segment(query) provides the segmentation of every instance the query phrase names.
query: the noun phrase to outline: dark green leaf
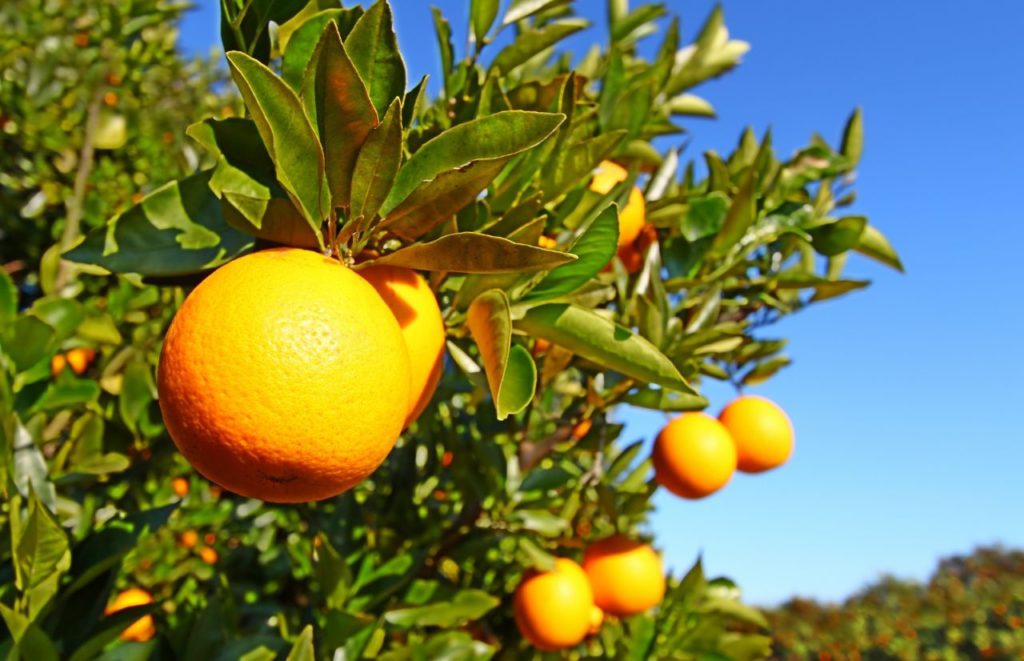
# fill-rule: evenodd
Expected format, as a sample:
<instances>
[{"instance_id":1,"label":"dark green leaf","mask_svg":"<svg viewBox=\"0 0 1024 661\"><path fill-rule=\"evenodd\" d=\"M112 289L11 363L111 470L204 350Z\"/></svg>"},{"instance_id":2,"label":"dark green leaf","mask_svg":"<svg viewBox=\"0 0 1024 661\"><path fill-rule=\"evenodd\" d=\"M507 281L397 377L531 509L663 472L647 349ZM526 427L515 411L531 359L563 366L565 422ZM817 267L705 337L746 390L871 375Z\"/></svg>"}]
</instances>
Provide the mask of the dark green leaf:
<instances>
[{"instance_id":1,"label":"dark green leaf","mask_svg":"<svg viewBox=\"0 0 1024 661\"><path fill-rule=\"evenodd\" d=\"M686 392L692 390L669 359L648 341L606 318L589 310L566 304L547 304L529 310L522 319L516 322L516 326L535 337L541 337L599 364L645 382L655 383L664 387Z\"/></svg>"},{"instance_id":2,"label":"dark green leaf","mask_svg":"<svg viewBox=\"0 0 1024 661\"><path fill-rule=\"evenodd\" d=\"M606 208L591 224L570 249L570 253L579 257L576 261L556 268L549 272L539 284L525 296L523 300L532 302L552 299L572 293L600 272L614 257L617 249L619 224L617 207L613 205Z\"/></svg>"},{"instance_id":3,"label":"dark green leaf","mask_svg":"<svg viewBox=\"0 0 1024 661\"><path fill-rule=\"evenodd\" d=\"M366 264L386 264L421 270L436 271L448 271L460 273L507 273L546 270L576 259L573 255L515 242L503 238L472 232L463 232L446 235L427 243L419 243L385 255Z\"/></svg>"},{"instance_id":4,"label":"dark green leaf","mask_svg":"<svg viewBox=\"0 0 1024 661\"><path fill-rule=\"evenodd\" d=\"M5 329L6 333L2 337L2 348L11 360L16 372L21 372L29 369L45 358L49 358L57 347L57 341L55 331L47 324L34 316L21 316L11 326Z\"/></svg>"},{"instance_id":5,"label":"dark green leaf","mask_svg":"<svg viewBox=\"0 0 1024 661\"><path fill-rule=\"evenodd\" d=\"M364 12L361 7L327 9L312 15L293 32L288 40L281 65L282 77L296 92L300 91L306 69L310 65L314 50L318 44L328 22L333 22L337 24L341 37L345 38L350 32L355 23Z\"/></svg>"},{"instance_id":6,"label":"dark green leaf","mask_svg":"<svg viewBox=\"0 0 1024 661\"><path fill-rule=\"evenodd\" d=\"M17 314L18 296L17 288L12 280L5 270L0 269L0 328L4 328L15 319Z\"/></svg>"},{"instance_id":7,"label":"dark green leaf","mask_svg":"<svg viewBox=\"0 0 1024 661\"><path fill-rule=\"evenodd\" d=\"M756 219L756 172L752 166L748 171L739 189L733 198L721 227L711 245L710 254L719 257L724 256L743 236Z\"/></svg>"},{"instance_id":8,"label":"dark green leaf","mask_svg":"<svg viewBox=\"0 0 1024 661\"><path fill-rule=\"evenodd\" d=\"M552 134L564 119L563 115L523 111L504 111L458 125L442 133L422 146L401 169L382 210L385 215L395 208L421 184L432 180L442 173L462 168L475 161L505 158L531 148Z\"/></svg>"},{"instance_id":9,"label":"dark green leaf","mask_svg":"<svg viewBox=\"0 0 1024 661\"><path fill-rule=\"evenodd\" d=\"M152 276L186 275L214 268L251 248L251 239L227 225L220 203L208 186L212 171L204 171L182 180L168 183L147 196L138 204L111 220L107 226L92 230L81 244L64 255L67 259L101 266L115 272L132 272Z\"/></svg>"},{"instance_id":10,"label":"dark green leaf","mask_svg":"<svg viewBox=\"0 0 1024 661\"><path fill-rule=\"evenodd\" d=\"M552 46L566 37L587 27L590 23L583 19L574 18L556 21L539 28L531 28L521 34L510 44L500 51L493 61L491 66L506 74L518 66Z\"/></svg>"},{"instance_id":11,"label":"dark green leaf","mask_svg":"<svg viewBox=\"0 0 1024 661\"><path fill-rule=\"evenodd\" d=\"M393 99L404 97L406 82L406 68L397 45L390 5L384 0L378 0L358 20L345 41L346 48L367 89L379 116L383 116Z\"/></svg>"},{"instance_id":12,"label":"dark green leaf","mask_svg":"<svg viewBox=\"0 0 1024 661\"><path fill-rule=\"evenodd\" d=\"M60 657L57 648L50 638L30 619L5 605L0 603L0 614L7 626L15 643L17 651L13 656L15 660L19 658L34 661L58 661Z\"/></svg>"},{"instance_id":13,"label":"dark green leaf","mask_svg":"<svg viewBox=\"0 0 1024 661\"><path fill-rule=\"evenodd\" d=\"M315 131L303 109L302 103L293 90L263 64L243 53L232 52L227 54L232 74L275 166L277 178L318 236L323 219L327 216L330 205L330 192L326 178L324 154Z\"/></svg>"},{"instance_id":14,"label":"dark green leaf","mask_svg":"<svg viewBox=\"0 0 1024 661\"><path fill-rule=\"evenodd\" d=\"M354 219L362 217L368 219L375 217L390 189L398 170L402 152L402 110L400 102L396 99L388 109L380 123L368 136L360 149L353 172L350 217Z\"/></svg>"}]
</instances>

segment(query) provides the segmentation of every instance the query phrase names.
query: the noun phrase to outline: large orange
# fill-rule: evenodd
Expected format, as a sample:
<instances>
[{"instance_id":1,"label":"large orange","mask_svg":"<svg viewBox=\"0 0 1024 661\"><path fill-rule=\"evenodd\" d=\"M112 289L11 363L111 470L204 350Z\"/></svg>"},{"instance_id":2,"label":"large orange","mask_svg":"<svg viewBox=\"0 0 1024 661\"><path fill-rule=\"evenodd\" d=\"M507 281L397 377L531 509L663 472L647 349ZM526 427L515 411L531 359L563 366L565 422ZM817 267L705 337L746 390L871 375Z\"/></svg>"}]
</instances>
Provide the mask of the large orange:
<instances>
[{"instance_id":1,"label":"large orange","mask_svg":"<svg viewBox=\"0 0 1024 661\"><path fill-rule=\"evenodd\" d=\"M558 558L552 571L529 574L517 588L514 600L515 619L521 633L533 645L543 650L550 651L575 646L585 638L591 626L591 610L594 604L593 595L585 573L577 563L569 559Z\"/></svg>"},{"instance_id":2,"label":"large orange","mask_svg":"<svg viewBox=\"0 0 1024 661\"><path fill-rule=\"evenodd\" d=\"M642 191L635 185L630 192L626 205L620 209L618 218L619 226L618 246L621 248L630 244L636 239L645 223L646 215L645 201ZM628 172L616 163L609 161L603 161L596 170L590 184L590 190L602 195L606 194L628 177Z\"/></svg>"},{"instance_id":3,"label":"large orange","mask_svg":"<svg viewBox=\"0 0 1024 661\"><path fill-rule=\"evenodd\" d=\"M704 497L723 487L731 478L737 468L737 451L729 432L718 420L704 413L685 413L669 422L656 439L652 456L656 481L678 496L693 499Z\"/></svg>"},{"instance_id":4,"label":"large orange","mask_svg":"<svg viewBox=\"0 0 1024 661\"><path fill-rule=\"evenodd\" d=\"M604 612L620 616L628 616L643 612L659 604L664 596L665 588L664 570L661 558L650 546L619 535L613 535L589 546L584 554L583 567L593 591L595 604Z\"/></svg>"},{"instance_id":5,"label":"large orange","mask_svg":"<svg viewBox=\"0 0 1024 661\"><path fill-rule=\"evenodd\" d=\"M415 271L403 268L386 266L372 266L357 272L374 287L395 316L401 328L409 354L411 375L410 408L406 424L410 423L417 418L432 398L442 374L445 345L445 325L434 293L424 278Z\"/></svg>"},{"instance_id":6,"label":"large orange","mask_svg":"<svg viewBox=\"0 0 1024 661\"><path fill-rule=\"evenodd\" d=\"M105 615L110 615L126 608L153 603L154 599L150 593L139 588L130 588L117 595L104 611ZM121 632L120 639L128 641L144 642L154 638L156 631L152 615L145 615L131 624Z\"/></svg>"},{"instance_id":7,"label":"large orange","mask_svg":"<svg viewBox=\"0 0 1024 661\"><path fill-rule=\"evenodd\" d=\"M372 473L388 454L400 434L409 404L410 367L405 343L395 317L371 285L341 263L314 252L283 247L254 253L226 264L207 278L190 294L175 317L166 336L158 370L159 401L168 432L184 456L206 478L240 495L276 502L300 502L328 498L349 489Z\"/></svg>"},{"instance_id":8,"label":"large orange","mask_svg":"<svg viewBox=\"0 0 1024 661\"><path fill-rule=\"evenodd\" d=\"M786 462L794 448L794 432L791 422L781 408L767 399L756 396L743 396L736 399L724 408L719 417L722 423L730 432L737 448L739 470L749 473L759 473L779 466Z\"/></svg>"}]
</instances>

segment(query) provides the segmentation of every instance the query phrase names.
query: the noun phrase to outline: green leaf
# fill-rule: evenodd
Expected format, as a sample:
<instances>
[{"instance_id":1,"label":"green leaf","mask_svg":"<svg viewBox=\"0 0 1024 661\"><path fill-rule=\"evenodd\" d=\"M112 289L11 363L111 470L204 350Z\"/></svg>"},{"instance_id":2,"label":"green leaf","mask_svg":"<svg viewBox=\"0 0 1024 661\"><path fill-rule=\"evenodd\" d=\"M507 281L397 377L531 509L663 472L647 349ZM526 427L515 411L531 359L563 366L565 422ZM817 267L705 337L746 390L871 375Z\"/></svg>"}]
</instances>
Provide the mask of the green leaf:
<instances>
[{"instance_id":1,"label":"green leaf","mask_svg":"<svg viewBox=\"0 0 1024 661\"><path fill-rule=\"evenodd\" d=\"M719 257L724 256L743 236L756 219L756 172L754 167L750 167L739 189L732 200L721 227L711 245L710 254Z\"/></svg>"},{"instance_id":2,"label":"green leaf","mask_svg":"<svg viewBox=\"0 0 1024 661\"><path fill-rule=\"evenodd\" d=\"M13 654L13 658L31 659L33 661L58 661L60 656L54 643L38 625L23 615L3 604L0 604L0 613L10 632L18 653Z\"/></svg>"},{"instance_id":3,"label":"green leaf","mask_svg":"<svg viewBox=\"0 0 1024 661\"><path fill-rule=\"evenodd\" d=\"M478 347L499 420L504 420L509 414L521 411L532 399L536 383L536 369L529 352L519 345L511 346L511 319L508 298L503 291L494 289L485 292L472 301L467 311L466 323Z\"/></svg>"},{"instance_id":4,"label":"green leaf","mask_svg":"<svg viewBox=\"0 0 1024 661\"><path fill-rule=\"evenodd\" d=\"M84 644L78 646L70 657L68 661L88 661L99 658L102 651L107 645L117 639L126 628L141 618L152 613L160 606L156 602L125 608L104 617L97 627L99 631L91 636Z\"/></svg>"},{"instance_id":5,"label":"green leaf","mask_svg":"<svg viewBox=\"0 0 1024 661\"><path fill-rule=\"evenodd\" d=\"M71 557L67 535L53 516L33 492L29 499L28 516L13 549L16 584L28 604L27 613L31 620L56 594L62 575L71 567Z\"/></svg>"},{"instance_id":6,"label":"green leaf","mask_svg":"<svg viewBox=\"0 0 1024 661\"><path fill-rule=\"evenodd\" d=\"M791 364L791 360L787 357L783 356L777 356L758 363L745 374L742 378L743 385L756 385L765 382L777 373L781 369Z\"/></svg>"},{"instance_id":7,"label":"green leaf","mask_svg":"<svg viewBox=\"0 0 1024 661\"><path fill-rule=\"evenodd\" d=\"M645 388L625 396L624 401L631 405L643 408L672 412L683 411L701 411L709 407L709 401L702 396L686 392L682 392L666 389Z\"/></svg>"},{"instance_id":8,"label":"green leaf","mask_svg":"<svg viewBox=\"0 0 1024 661\"><path fill-rule=\"evenodd\" d=\"M402 152L402 108L400 102L396 99L387 110L379 126L372 130L364 142L356 160L352 178L352 188L350 217L354 219L362 217L368 219L375 217L389 192L399 168Z\"/></svg>"},{"instance_id":9,"label":"green leaf","mask_svg":"<svg viewBox=\"0 0 1024 661\"><path fill-rule=\"evenodd\" d=\"M18 295L17 288L12 280L5 270L0 269L0 329L6 327L9 323L13 322L17 315Z\"/></svg>"},{"instance_id":10,"label":"green leaf","mask_svg":"<svg viewBox=\"0 0 1024 661\"><path fill-rule=\"evenodd\" d=\"M316 658L313 640L313 625L306 625L295 642L285 661L315 661Z\"/></svg>"},{"instance_id":11,"label":"green leaf","mask_svg":"<svg viewBox=\"0 0 1024 661\"><path fill-rule=\"evenodd\" d=\"M121 391L118 398L119 412L123 421L130 431L134 433L138 431L139 420L146 410L150 403L156 399L157 393L150 367L144 360L132 360L126 367L123 375Z\"/></svg>"},{"instance_id":12,"label":"green leaf","mask_svg":"<svg viewBox=\"0 0 1024 661\"><path fill-rule=\"evenodd\" d=\"M306 70L302 86L302 102L322 145L327 179L334 206L349 207L352 177L359 150L369 134L378 124L378 114L342 41L336 23L328 22L314 51L310 65Z\"/></svg>"},{"instance_id":13,"label":"green leaf","mask_svg":"<svg viewBox=\"0 0 1024 661\"><path fill-rule=\"evenodd\" d=\"M841 145L841 153L845 156L849 163L851 169L859 163L863 150L863 120L861 108L857 108L851 115L845 127Z\"/></svg>"},{"instance_id":14,"label":"green leaf","mask_svg":"<svg viewBox=\"0 0 1024 661\"><path fill-rule=\"evenodd\" d=\"M546 200L553 200L577 186L582 181L589 178L598 165L613 152L627 134L623 129L602 134L582 141L555 154L555 158L550 161L551 167L546 169L541 185Z\"/></svg>"},{"instance_id":15,"label":"green leaf","mask_svg":"<svg viewBox=\"0 0 1024 661\"><path fill-rule=\"evenodd\" d=\"M22 494L35 493L48 508L56 509L56 492L53 484L49 479L48 465L37 442L38 437L42 432L37 425L24 426L15 416L12 442L10 444L13 455L13 468L12 477L16 488Z\"/></svg>"},{"instance_id":16,"label":"green leaf","mask_svg":"<svg viewBox=\"0 0 1024 661\"><path fill-rule=\"evenodd\" d=\"M836 221L808 229L814 249L820 254L831 257L840 254L858 246L862 235L867 225L867 219L861 216L847 216Z\"/></svg>"},{"instance_id":17,"label":"green leaf","mask_svg":"<svg viewBox=\"0 0 1024 661\"><path fill-rule=\"evenodd\" d=\"M483 44L487 34L493 24L499 9L499 0L471 0L470 7L470 21L475 39L478 44Z\"/></svg>"},{"instance_id":18,"label":"green leaf","mask_svg":"<svg viewBox=\"0 0 1024 661\"><path fill-rule=\"evenodd\" d=\"M432 180L421 184L393 210L387 215L381 227L402 238L411 239L419 238L473 202L501 171L508 162L509 158L475 161L465 167L442 173Z\"/></svg>"},{"instance_id":19,"label":"green leaf","mask_svg":"<svg viewBox=\"0 0 1024 661\"><path fill-rule=\"evenodd\" d=\"M614 257L617 249L619 224L617 207L613 205L607 207L591 224L570 249L570 253L578 257L577 261L555 268L532 290L522 300L530 302L553 299L573 292L597 275Z\"/></svg>"},{"instance_id":20,"label":"green leaf","mask_svg":"<svg viewBox=\"0 0 1024 661\"><path fill-rule=\"evenodd\" d=\"M681 222L681 233L688 241L693 242L706 236L712 236L719 232L724 223L730 207L729 197L720 192L713 192L707 195L692 198Z\"/></svg>"},{"instance_id":21,"label":"green leaf","mask_svg":"<svg viewBox=\"0 0 1024 661\"><path fill-rule=\"evenodd\" d=\"M346 560L333 546L326 535L321 533L318 537L319 545L316 550L317 557L316 572L319 583L319 593L323 595L325 603L329 609L342 609L346 600L352 581L352 575Z\"/></svg>"},{"instance_id":22,"label":"green leaf","mask_svg":"<svg viewBox=\"0 0 1024 661\"><path fill-rule=\"evenodd\" d=\"M400 627L425 626L454 627L480 618L500 604L500 599L481 590L469 589L459 591L451 601L444 601L418 607L392 610L385 613L384 618L387 622Z\"/></svg>"},{"instance_id":23,"label":"green leaf","mask_svg":"<svg viewBox=\"0 0 1024 661\"><path fill-rule=\"evenodd\" d=\"M555 537L564 533L569 528L569 521L549 511L540 509L521 509L512 513L511 520L526 529L547 537Z\"/></svg>"},{"instance_id":24,"label":"green leaf","mask_svg":"<svg viewBox=\"0 0 1024 661\"><path fill-rule=\"evenodd\" d=\"M720 614L743 623L753 625L763 629L767 629L769 625L765 617L760 611L745 605L738 601L731 599L716 598L712 597L706 601L703 610L708 612Z\"/></svg>"},{"instance_id":25,"label":"green leaf","mask_svg":"<svg viewBox=\"0 0 1024 661\"><path fill-rule=\"evenodd\" d=\"M404 97L406 82L406 68L397 44L390 7L386 0L378 0L359 19L346 39L345 46L368 91L379 116L383 116L393 99Z\"/></svg>"},{"instance_id":26,"label":"green leaf","mask_svg":"<svg viewBox=\"0 0 1024 661\"><path fill-rule=\"evenodd\" d=\"M330 193L325 174L325 157L316 133L297 95L267 67L256 60L240 52L232 52L227 55L232 74L275 166L277 178L318 236L323 219L327 216L330 204Z\"/></svg>"},{"instance_id":27,"label":"green leaf","mask_svg":"<svg viewBox=\"0 0 1024 661\"><path fill-rule=\"evenodd\" d=\"M97 400L100 394L99 384L95 380L71 378L69 377L60 379L48 385L46 390L31 408L32 412L68 409Z\"/></svg>"},{"instance_id":28,"label":"green leaf","mask_svg":"<svg viewBox=\"0 0 1024 661\"><path fill-rule=\"evenodd\" d=\"M535 337L541 337L596 363L640 380L683 392L693 392L671 361L647 340L593 311L567 304L546 304L529 310L522 319L516 322L517 327Z\"/></svg>"},{"instance_id":29,"label":"green leaf","mask_svg":"<svg viewBox=\"0 0 1024 661\"><path fill-rule=\"evenodd\" d=\"M818 302L841 296L850 292L865 288L870 285L870 281L862 280L838 280L836 281L825 281L814 286L815 293L811 298L811 302Z\"/></svg>"},{"instance_id":30,"label":"green leaf","mask_svg":"<svg viewBox=\"0 0 1024 661\"><path fill-rule=\"evenodd\" d=\"M443 236L431 242L414 244L383 256L366 264L401 266L417 270L446 271L461 273L507 273L546 270L573 260L575 256L530 245L514 242L507 239L473 232L463 232Z\"/></svg>"},{"instance_id":31,"label":"green leaf","mask_svg":"<svg viewBox=\"0 0 1024 661\"><path fill-rule=\"evenodd\" d=\"M20 316L12 325L5 329L6 333L1 336L3 350L11 360L16 372L22 372L27 370L43 360L51 356L57 347L57 339L53 328L41 320L33 316Z\"/></svg>"},{"instance_id":32,"label":"green leaf","mask_svg":"<svg viewBox=\"0 0 1024 661\"><path fill-rule=\"evenodd\" d=\"M313 58L313 54L328 22L334 22L338 27L341 37L345 38L351 31L355 23L364 13L362 7L327 9L312 15L295 30L288 40L281 64L282 77L296 92L300 91L306 70Z\"/></svg>"},{"instance_id":33,"label":"green leaf","mask_svg":"<svg viewBox=\"0 0 1024 661\"><path fill-rule=\"evenodd\" d=\"M436 7L431 8L436 38L438 43L441 61L441 69L443 76L445 92L451 95L451 82L454 58L454 52L451 40L451 28L449 23L440 10Z\"/></svg>"},{"instance_id":34,"label":"green leaf","mask_svg":"<svg viewBox=\"0 0 1024 661\"><path fill-rule=\"evenodd\" d=\"M168 183L147 196L138 204L113 219L105 226L91 230L82 243L65 254L65 258L78 262L98 265L115 272L160 276L186 275L212 269L240 255L251 247L251 239L227 225L220 202L208 187L212 171L205 171L181 180Z\"/></svg>"},{"instance_id":35,"label":"green leaf","mask_svg":"<svg viewBox=\"0 0 1024 661\"><path fill-rule=\"evenodd\" d=\"M512 0L503 19L502 25L506 26L529 17L544 10L551 9L563 5L570 4L571 0Z\"/></svg>"},{"instance_id":36,"label":"green leaf","mask_svg":"<svg viewBox=\"0 0 1024 661\"><path fill-rule=\"evenodd\" d=\"M442 173L464 167L475 161L505 158L517 154L538 144L551 135L564 119L564 115L524 111L504 111L458 125L442 133L419 148L400 170L382 211L386 215L423 183L433 180Z\"/></svg>"},{"instance_id":37,"label":"green leaf","mask_svg":"<svg viewBox=\"0 0 1024 661\"><path fill-rule=\"evenodd\" d=\"M590 23L584 19L572 18L552 22L540 28L531 28L518 35L514 41L497 54L491 65L503 74L507 73L570 35L587 27Z\"/></svg>"},{"instance_id":38,"label":"green leaf","mask_svg":"<svg viewBox=\"0 0 1024 661\"><path fill-rule=\"evenodd\" d=\"M675 115L703 117L715 118L716 114L714 108L708 101L698 96L691 94L683 94L670 99L667 104L669 112Z\"/></svg>"},{"instance_id":39,"label":"green leaf","mask_svg":"<svg viewBox=\"0 0 1024 661\"><path fill-rule=\"evenodd\" d=\"M904 272L904 267L897 253L883 233L872 225L865 225L858 243L853 249L888 266L902 273Z\"/></svg>"}]
</instances>

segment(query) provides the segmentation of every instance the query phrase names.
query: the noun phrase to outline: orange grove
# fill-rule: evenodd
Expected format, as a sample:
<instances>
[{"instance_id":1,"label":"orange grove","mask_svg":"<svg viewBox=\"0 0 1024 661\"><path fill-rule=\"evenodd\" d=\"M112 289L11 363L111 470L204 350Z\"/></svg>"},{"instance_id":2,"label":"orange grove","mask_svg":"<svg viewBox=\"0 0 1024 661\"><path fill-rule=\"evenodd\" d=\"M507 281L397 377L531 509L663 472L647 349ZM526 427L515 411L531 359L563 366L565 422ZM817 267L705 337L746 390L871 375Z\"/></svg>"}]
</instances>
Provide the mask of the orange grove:
<instances>
[{"instance_id":1,"label":"orange grove","mask_svg":"<svg viewBox=\"0 0 1024 661\"><path fill-rule=\"evenodd\" d=\"M652 456L657 482L678 496L691 499L701 498L715 492L729 482L736 469L737 453L729 432L718 420L704 413L685 413L669 422L659 434L655 442Z\"/></svg>"},{"instance_id":2,"label":"orange grove","mask_svg":"<svg viewBox=\"0 0 1024 661\"><path fill-rule=\"evenodd\" d=\"M652 547L620 535L615 535L590 545L584 553L583 566L592 588L596 605L605 612L619 616L628 616L643 612L659 604L665 593L665 580L662 560Z\"/></svg>"}]
</instances>

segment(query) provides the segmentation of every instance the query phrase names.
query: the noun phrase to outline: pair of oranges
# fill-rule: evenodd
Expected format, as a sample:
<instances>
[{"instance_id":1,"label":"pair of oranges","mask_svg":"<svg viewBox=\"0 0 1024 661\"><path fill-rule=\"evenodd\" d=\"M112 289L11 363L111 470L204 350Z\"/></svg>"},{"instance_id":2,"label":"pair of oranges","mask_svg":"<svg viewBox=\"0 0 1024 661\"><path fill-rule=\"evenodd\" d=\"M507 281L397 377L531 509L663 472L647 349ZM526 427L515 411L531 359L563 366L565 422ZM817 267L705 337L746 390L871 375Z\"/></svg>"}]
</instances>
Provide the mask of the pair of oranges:
<instances>
[{"instance_id":1,"label":"pair of oranges","mask_svg":"<svg viewBox=\"0 0 1024 661\"><path fill-rule=\"evenodd\" d=\"M51 374L55 379L66 367L70 367L73 373L80 376L85 373L89 365L95 358L95 350L89 347L76 347L62 354L55 354L51 360Z\"/></svg>"},{"instance_id":2,"label":"pair of oranges","mask_svg":"<svg viewBox=\"0 0 1024 661\"><path fill-rule=\"evenodd\" d=\"M402 430L418 416L430 400L441 376L445 337L444 323L433 291L420 275L408 269L372 266L357 272L335 260L307 250L279 248L249 254L218 269L192 291L175 317L166 335L157 375L160 408L170 436L187 460L208 479L238 494L274 502L303 502L333 497L365 479L386 458Z\"/></svg>"},{"instance_id":3,"label":"pair of oranges","mask_svg":"<svg viewBox=\"0 0 1024 661\"><path fill-rule=\"evenodd\" d=\"M794 431L786 414L773 402L758 396L741 396L725 407L716 419L704 413L687 413L670 421L656 439L652 457L657 482L679 497L694 499L705 497L725 486L737 470L748 473L759 473L778 467L788 460L794 445Z\"/></svg>"},{"instance_id":4,"label":"pair of oranges","mask_svg":"<svg viewBox=\"0 0 1024 661\"><path fill-rule=\"evenodd\" d=\"M587 636L598 633L606 614L623 617L639 614L659 604L665 593L665 580L661 557L649 546L618 534L592 544L585 550L582 566L569 558L558 558L552 571L529 573L517 588L514 599L514 612L517 625L524 638L539 649L550 651L576 646Z\"/></svg>"}]
</instances>

